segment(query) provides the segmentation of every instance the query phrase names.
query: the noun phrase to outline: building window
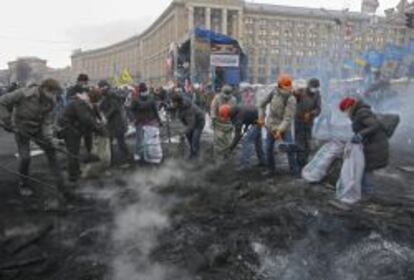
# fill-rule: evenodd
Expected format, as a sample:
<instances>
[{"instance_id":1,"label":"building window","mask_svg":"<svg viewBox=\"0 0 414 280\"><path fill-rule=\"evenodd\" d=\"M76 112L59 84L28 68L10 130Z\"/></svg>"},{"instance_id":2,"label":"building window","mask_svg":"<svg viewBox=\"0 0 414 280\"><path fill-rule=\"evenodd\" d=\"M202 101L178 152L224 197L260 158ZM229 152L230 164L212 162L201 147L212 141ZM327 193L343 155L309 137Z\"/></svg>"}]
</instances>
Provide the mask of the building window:
<instances>
[{"instance_id":1,"label":"building window","mask_svg":"<svg viewBox=\"0 0 414 280\"><path fill-rule=\"evenodd\" d=\"M271 45L276 46L280 45L279 44L279 40L277 40L273 39L272 41L271 39Z\"/></svg>"},{"instance_id":2,"label":"building window","mask_svg":"<svg viewBox=\"0 0 414 280\"><path fill-rule=\"evenodd\" d=\"M271 72L271 77L276 77L280 74L280 70L279 67L272 67ZM275 64L277 64L276 62Z\"/></svg>"},{"instance_id":3,"label":"building window","mask_svg":"<svg viewBox=\"0 0 414 280\"><path fill-rule=\"evenodd\" d=\"M260 65L264 65L267 64L267 57L266 56L263 56L259 57L259 63Z\"/></svg>"},{"instance_id":4,"label":"building window","mask_svg":"<svg viewBox=\"0 0 414 280\"><path fill-rule=\"evenodd\" d=\"M262 77L266 75L266 69L264 67L260 67L259 66L258 71L259 76L263 76Z\"/></svg>"},{"instance_id":5,"label":"building window","mask_svg":"<svg viewBox=\"0 0 414 280\"><path fill-rule=\"evenodd\" d=\"M194 26L198 27L201 26L205 26L206 21L206 17L205 8L201 7L195 7L194 10Z\"/></svg>"},{"instance_id":6,"label":"building window","mask_svg":"<svg viewBox=\"0 0 414 280\"><path fill-rule=\"evenodd\" d=\"M276 54L277 56L280 52L280 50L276 48L272 49L271 50L271 54Z\"/></svg>"},{"instance_id":7,"label":"building window","mask_svg":"<svg viewBox=\"0 0 414 280\"><path fill-rule=\"evenodd\" d=\"M218 9L212 9L211 12L211 28L213 31L221 33L222 31L222 10Z\"/></svg>"},{"instance_id":8,"label":"building window","mask_svg":"<svg viewBox=\"0 0 414 280\"><path fill-rule=\"evenodd\" d=\"M250 25L254 24L254 19L250 17L248 17L245 19L245 23Z\"/></svg>"},{"instance_id":9,"label":"building window","mask_svg":"<svg viewBox=\"0 0 414 280\"><path fill-rule=\"evenodd\" d=\"M267 30L266 29L262 29L259 31L259 35L262 36L267 36Z\"/></svg>"},{"instance_id":10,"label":"building window","mask_svg":"<svg viewBox=\"0 0 414 280\"><path fill-rule=\"evenodd\" d=\"M229 36L234 36L232 37L238 36L239 31L238 28L239 24L238 23L239 18L238 17L238 11L230 10L227 15L227 31Z\"/></svg>"}]
</instances>

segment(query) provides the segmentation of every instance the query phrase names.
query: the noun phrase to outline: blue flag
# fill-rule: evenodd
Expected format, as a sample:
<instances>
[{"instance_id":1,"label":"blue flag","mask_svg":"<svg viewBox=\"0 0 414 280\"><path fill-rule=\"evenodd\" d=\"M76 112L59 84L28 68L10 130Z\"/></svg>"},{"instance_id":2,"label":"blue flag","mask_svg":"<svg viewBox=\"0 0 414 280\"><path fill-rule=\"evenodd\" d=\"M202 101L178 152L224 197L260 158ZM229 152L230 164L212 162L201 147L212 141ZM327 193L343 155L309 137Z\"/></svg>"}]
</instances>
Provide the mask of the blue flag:
<instances>
[{"instance_id":1,"label":"blue flag","mask_svg":"<svg viewBox=\"0 0 414 280\"><path fill-rule=\"evenodd\" d=\"M405 52L404 48L397 46L393 44L387 44L384 50L384 55L385 59L390 60L395 60L399 61L402 60L405 54Z\"/></svg>"},{"instance_id":2,"label":"blue flag","mask_svg":"<svg viewBox=\"0 0 414 280\"><path fill-rule=\"evenodd\" d=\"M368 64L372 67L379 68L381 67L384 61L384 55L378 51L374 50L369 50L366 55L366 60Z\"/></svg>"},{"instance_id":3,"label":"blue flag","mask_svg":"<svg viewBox=\"0 0 414 280\"><path fill-rule=\"evenodd\" d=\"M408 42L407 51L408 53L413 54L414 52L414 40L410 40L409 44Z\"/></svg>"}]
</instances>

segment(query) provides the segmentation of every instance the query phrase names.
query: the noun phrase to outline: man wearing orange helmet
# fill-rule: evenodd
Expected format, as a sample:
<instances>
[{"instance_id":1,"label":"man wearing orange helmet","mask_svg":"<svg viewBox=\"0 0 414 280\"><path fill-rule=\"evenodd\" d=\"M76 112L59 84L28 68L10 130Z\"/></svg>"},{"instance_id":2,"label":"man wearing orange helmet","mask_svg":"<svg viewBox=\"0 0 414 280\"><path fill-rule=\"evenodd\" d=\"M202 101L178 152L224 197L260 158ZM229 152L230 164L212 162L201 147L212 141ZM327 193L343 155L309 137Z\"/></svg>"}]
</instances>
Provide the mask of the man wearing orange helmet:
<instances>
[{"instance_id":1,"label":"man wearing orange helmet","mask_svg":"<svg viewBox=\"0 0 414 280\"><path fill-rule=\"evenodd\" d=\"M286 74L281 74L278 78L277 83L277 87L268 94L259 105L259 125L266 126L268 131L266 141L266 147L268 171L269 175L275 174L275 164L274 151L275 141L279 141L292 142L291 126L294 119L297 105L296 100L292 93L292 77ZM288 152L288 159L291 173L295 176L300 176L300 170L293 152ZM269 105L269 114L265 123L266 106Z\"/></svg>"}]
</instances>

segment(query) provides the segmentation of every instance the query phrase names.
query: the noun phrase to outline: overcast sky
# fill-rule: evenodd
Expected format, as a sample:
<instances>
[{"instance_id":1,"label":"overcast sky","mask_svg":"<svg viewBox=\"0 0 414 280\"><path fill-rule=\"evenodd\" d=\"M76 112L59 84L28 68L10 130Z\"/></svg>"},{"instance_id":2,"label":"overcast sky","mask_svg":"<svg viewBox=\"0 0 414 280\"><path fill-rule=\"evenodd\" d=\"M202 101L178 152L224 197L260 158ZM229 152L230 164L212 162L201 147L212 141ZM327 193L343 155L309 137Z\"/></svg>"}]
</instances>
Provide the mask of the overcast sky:
<instances>
[{"instance_id":1,"label":"overcast sky","mask_svg":"<svg viewBox=\"0 0 414 280\"><path fill-rule=\"evenodd\" d=\"M7 68L7 62L22 56L36 56L48 60L48 65L54 67L62 67L70 65L70 55L73 50L78 48L87 49L99 47L121 40L138 33L147 27L167 7L171 0L36 0L2 0L0 20L0 69ZM295 6L306 6L319 8L338 9L349 8L356 11L360 9L361 0L256 0L255 3L265 3ZM380 10L395 7L399 0L380 0L381 5Z\"/></svg>"}]
</instances>

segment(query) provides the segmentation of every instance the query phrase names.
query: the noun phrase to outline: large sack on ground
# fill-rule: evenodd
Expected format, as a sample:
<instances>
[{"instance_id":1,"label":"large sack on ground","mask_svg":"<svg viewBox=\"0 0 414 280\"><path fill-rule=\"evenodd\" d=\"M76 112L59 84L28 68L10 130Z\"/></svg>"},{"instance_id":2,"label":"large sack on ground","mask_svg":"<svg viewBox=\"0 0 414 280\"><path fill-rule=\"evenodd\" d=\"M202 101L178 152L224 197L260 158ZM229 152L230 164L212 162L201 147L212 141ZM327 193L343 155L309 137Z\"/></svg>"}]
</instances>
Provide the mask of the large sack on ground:
<instances>
[{"instance_id":1,"label":"large sack on ground","mask_svg":"<svg viewBox=\"0 0 414 280\"><path fill-rule=\"evenodd\" d=\"M335 160L342 157L345 147L345 143L338 140L334 140L329 142L322 146L313 158L305 167L302 172L302 177L307 181L313 183L319 182L323 180L327 174L330 167Z\"/></svg>"},{"instance_id":2,"label":"large sack on ground","mask_svg":"<svg viewBox=\"0 0 414 280\"><path fill-rule=\"evenodd\" d=\"M144 161L151 163L158 164L162 162L163 156L160 135L160 131L158 127L152 126L144 126L143 128L144 134L144 138L143 142L144 148Z\"/></svg>"},{"instance_id":3,"label":"large sack on ground","mask_svg":"<svg viewBox=\"0 0 414 280\"><path fill-rule=\"evenodd\" d=\"M104 170L110 167L111 161L111 146L110 139L107 137L98 136L94 136L94 138L92 150L92 154L99 157L99 161L87 164L83 171L83 177L88 178L100 176Z\"/></svg>"},{"instance_id":4,"label":"large sack on ground","mask_svg":"<svg viewBox=\"0 0 414 280\"><path fill-rule=\"evenodd\" d=\"M355 203L361 199L361 184L364 172L365 166L365 160L364 156L363 147L361 144L354 144L348 143L345 149L343 167L342 165L341 174L336 186L336 195L337 199L345 203L351 204Z\"/></svg>"},{"instance_id":5,"label":"large sack on ground","mask_svg":"<svg viewBox=\"0 0 414 280\"><path fill-rule=\"evenodd\" d=\"M213 141L214 151L215 156L223 156L224 151L229 147L233 139L233 131L234 129L232 124L230 123L225 123L218 121L217 120L214 124L214 137Z\"/></svg>"}]
</instances>

